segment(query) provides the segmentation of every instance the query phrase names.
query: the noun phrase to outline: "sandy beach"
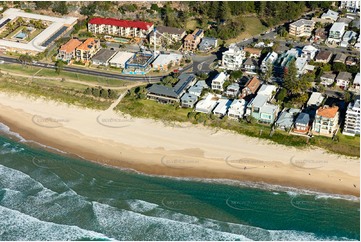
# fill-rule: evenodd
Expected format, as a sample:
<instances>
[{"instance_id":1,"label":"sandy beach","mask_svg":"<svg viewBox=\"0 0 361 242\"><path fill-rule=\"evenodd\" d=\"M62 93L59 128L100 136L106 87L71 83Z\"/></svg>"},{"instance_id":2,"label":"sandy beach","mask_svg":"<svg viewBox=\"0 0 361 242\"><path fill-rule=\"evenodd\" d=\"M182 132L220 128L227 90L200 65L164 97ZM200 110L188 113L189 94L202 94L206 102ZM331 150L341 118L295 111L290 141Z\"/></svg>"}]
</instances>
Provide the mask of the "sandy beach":
<instances>
[{"instance_id":1,"label":"sandy beach","mask_svg":"<svg viewBox=\"0 0 361 242\"><path fill-rule=\"evenodd\" d=\"M222 130L217 130L189 124L176 125L168 124L152 120L133 118L118 114L110 109L103 111L91 110L40 99L32 99L19 95L0 92L0 121L10 127L11 131L18 133L26 139L35 141L99 163L117 167L130 168L149 174L186 177L209 178L225 178L246 181L254 181L332 193L354 195L359 196L360 190L359 186L360 164L359 159L346 157L328 153L320 148L299 149L273 144L269 142Z\"/></svg>"}]
</instances>

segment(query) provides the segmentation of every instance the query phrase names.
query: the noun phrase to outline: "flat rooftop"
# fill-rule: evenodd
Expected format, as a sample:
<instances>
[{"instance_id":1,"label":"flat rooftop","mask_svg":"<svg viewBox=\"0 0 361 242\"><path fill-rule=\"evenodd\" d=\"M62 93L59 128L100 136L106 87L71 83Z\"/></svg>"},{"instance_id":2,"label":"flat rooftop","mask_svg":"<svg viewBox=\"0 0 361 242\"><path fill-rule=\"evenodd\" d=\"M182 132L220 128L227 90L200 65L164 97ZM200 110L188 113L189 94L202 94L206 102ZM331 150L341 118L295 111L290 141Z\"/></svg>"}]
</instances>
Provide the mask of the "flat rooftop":
<instances>
[{"instance_id":1,"label":"flat rooftop","mask_svg":"<svg viewBox=\"0 0 361 242\"><path fill-rule=\"evenodd\" d=\"M5 22L9 22L19 17L26 19L33 19L51 22L49 26L33 39L27 43L19 43L15 41L4 40L0 40L0 46L21 49L30 51L41 52L45 51L48 45L63 33L70 26L76 23L77 18L71 17L64 17L62 18L30 13L27 13L19 9L9 8L3 13L3 17L0 20L0 26Z\"/></svg>"}]
</instances>

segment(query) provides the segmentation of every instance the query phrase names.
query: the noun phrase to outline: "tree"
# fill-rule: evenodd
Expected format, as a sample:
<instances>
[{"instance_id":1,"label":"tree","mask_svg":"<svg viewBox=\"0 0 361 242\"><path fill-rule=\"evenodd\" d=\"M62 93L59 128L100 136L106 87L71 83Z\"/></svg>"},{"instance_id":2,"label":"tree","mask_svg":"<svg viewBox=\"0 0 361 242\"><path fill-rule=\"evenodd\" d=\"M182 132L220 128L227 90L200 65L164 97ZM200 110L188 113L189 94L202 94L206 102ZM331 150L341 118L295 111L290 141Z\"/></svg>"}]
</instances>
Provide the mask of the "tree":
<instances>
[{"instance_id":1,"label":"tree","mask_svg":"<svg viewBox=\"0 0 361 242\"><path fill-rule=\"evenodd\" d=\"M92 95L96 97L99 97L100 96L100 92L99 88L92 88Z\"/></svg>"},{"instance_id":2,"label":"tree","mask_svg":"<svg viewBox=\"0 0 361 242\"><path fill-rule=\"evenodd\" d=\"M108 97L111 99L116 99L117 98L117 94L114 90L110 89L108 89Z\"/></svg>"},{"instance_id":3,"label":"tree","mask_svg":"<svg viewBox=\"0 0 361 242\"><path fill-rule=\"evenodd\" d=\"M96 11L96 7L97 7L95 3L90 3L92 4L82 6L80 10L80 14L84 15L89 17L90 16L94 15Z\"/></svg>"},{"instance_id":4,"label":"tree","mask_svg":"<svg viewBox=\"0 0 361 242\"><path fill-rule=\"evenodd\" d=\"M219 8L218 17L217 15L218 20L226 20L230 19L231 15L231 11L230 9L227 1L221 1L220 4Z\"/></svg>"},{"instance_id":5,"label":"tree","mask_svg":"<svg viewBox=\"0 0 361 242\"><path fill-rule=\"evenodd\" d=\"M60 2L55 2L53 7L52 10L54 12L55 12L59 13L63 15L68 14L68 7L66 2L64 1L58 1Z\"/></svg>"},{"instance_id":6,"label":"tree","mask_svg":"<svg viewBox=\"0 0 361 242\"><path fill-rule=\"evenodd\" d=\"M91 88L87 87L84 91L84 94L87 95L91 95L92 93L92 92Z\"/></svg>"},{"instance_id":7,"label":"tree","mask_svg":"<svg viewBox=\"0 0 361 242\"><path fill-rule=\"evenodd\" d=\"M283 102L284 100L287 96L287 90L284 88L283 88L277 93L276 98L279 102Z\"/></svg>"},{"instance_id":8,"label":"tree","mask_svg":"<svg viewBox=\"0 0 361 242\"><path fill-rule=\"evenodd\" d=\"M100 97L107 99L108 97L108 91L104 89L101 89L100 92Z\"/></svg>"},{"instance_id":9,"label":"tree","mask_svg":"<svg viewBox=\"0 0 361 242\"><path fill-rule=\"evenodd\" d=\"M347 103L351 101L352 97L352 93L348 91L344 91L343 95L344 93L344 101Z\"/></svg>"},{"instance_id":10,"label":"tree","mask_svg":"<svg viewBox=\"0 0 361 242\"><path fill-rule=\"evenodd\" d=\"M230 79L235 81L239 79L243 76L243 72L240 70L235 70L237 71L232 71L230 75Z\"/></svg>"},{"instance_id":11,"label":"tree","mask_svg":"<svg viewBox=\"0 0 361 242\"><path fill-rule=\"evenodd\" d=\"M321 68L323 72L327 72L331 71L331 65L327 63L328 64L324 64Z\"/></svg>"},{"instance_id":12,"label":"tree","mask_svg":"<svg viewBox=\"0 0 361 242\"><path fill-rule=\"evenodd\" d=\"M178 80L178 79L171 76L166 76L168 77L163 78L161 82L164 86L170 86L170 87L174 85Z\"/></svg>"},{"instance_id":13,"label":"tree","mask_svg":"<svg viewBox=\"0 0 361 242\"><path fill-rule=\"evenodd\" d=\"M356 74L360 72L360 67L358 65L354 65L352 66L347 66L347 72L349 72L353 74Z\"/></svg>"},{"instance_id":14,"label":"tree","mask_svg":"<svg viewBox=\"0 0 361 242\"><path fill-rule=\"evenodd\" d=\"M52 4L52 2L50 1L35 1L35 7L37 10L42 9L49 9Z\"/></svg>"},{"instance_id":15,"label":"tree","mask_svg":"<svg viewBox=\"0 0 361 242\"><path fill-rule=\"evenodd\" d=\"M55 72L59 75L62 70L64 66L64 62L60 60L58 60L57 62L56 60L55 67Z\"/></svg>"},{"instance_id":16,"label":"tree","mask_svg":"<svg viewBox=\"0 0 361 242\"><path fill-rule=\"evenodd\" d=\"M23 54L19 56L19 61L24 65L28 65L26 64L32 62L32 60L33 60L31 56L27 54L23 55L25 54Z\"/></svg>"},{"instance_id":17,"label":"tree","mask_svg":"<svg viewBox=\"0 0 361 242\"><path fill-rule=\"evenodd\" d=\"M334 62L332 66L332 70L336 72L346 71L346 65L343 63L338 62Z\"/></svg>"},{"instance_id":18,"label":"tree","mask_svg":"<svg viewBox=\"0 0 361 242\"><path fill-rule=\"evenodd\" d=\"M297 69L295 64L295 60L292 60L289 65L289 67L287 71L285 72L284 77L284 86L289 93L294 94L298 93L298 89L297 80L298 82L297 73Z\"/></svg>"},{"instance_id":19,"label":"tree","mask_svg":"<svg viewBox=\"0 0 361 242\"><path fill-rule=\"evenodd\" d=\"M267 62L266 65L266 70L264 74L263 75L264 80L267 82L269 81L273 74L274 67L272 63L273 62Z\"/></svg>"},{"instance_id":20,"label":"tree","mask_svg":"<svg viewBox=\"0 0 361 242\"><path fill-rule=\"evenodd\" d=\"M157 4L153 3L151 6L151 10L158 12L160 11L160 9Z\"/></svg>"}]
</instances>

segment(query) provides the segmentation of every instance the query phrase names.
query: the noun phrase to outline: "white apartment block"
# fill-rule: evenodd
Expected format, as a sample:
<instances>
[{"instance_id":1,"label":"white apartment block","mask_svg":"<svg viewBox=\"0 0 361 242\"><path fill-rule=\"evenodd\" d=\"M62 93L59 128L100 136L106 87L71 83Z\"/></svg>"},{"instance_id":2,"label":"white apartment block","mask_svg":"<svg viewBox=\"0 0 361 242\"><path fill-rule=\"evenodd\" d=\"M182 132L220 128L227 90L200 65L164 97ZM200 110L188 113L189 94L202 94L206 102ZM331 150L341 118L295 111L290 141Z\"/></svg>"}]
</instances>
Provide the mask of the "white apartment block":
<instances>
[{"instance_id":1,"label":"white apartment block","mask_svg":"<svg viewBox=\"0 0 361 242\"><path fill-rule=\"evenodd\" d=\"M241 69L242 65L242 63L246 58L246 52L238 47L234 43L230 45L228 50L224 52L223 51L222 60L222 68L223 68L227 70L237 70Z\"/></svg>"},{"instance_id":2,"label":"white apartment block","mask_svg":"<svg viewBox=\"0 0 361 242\"><path fill-rule=\"evenodd\" d=\"M357 99L354 103L350 103L348 106L346 113L345 123L344 125L343 132L341 132L345 135L354 136L358 134L360 134L360 99Z\"/></svg>"}]
</instances>

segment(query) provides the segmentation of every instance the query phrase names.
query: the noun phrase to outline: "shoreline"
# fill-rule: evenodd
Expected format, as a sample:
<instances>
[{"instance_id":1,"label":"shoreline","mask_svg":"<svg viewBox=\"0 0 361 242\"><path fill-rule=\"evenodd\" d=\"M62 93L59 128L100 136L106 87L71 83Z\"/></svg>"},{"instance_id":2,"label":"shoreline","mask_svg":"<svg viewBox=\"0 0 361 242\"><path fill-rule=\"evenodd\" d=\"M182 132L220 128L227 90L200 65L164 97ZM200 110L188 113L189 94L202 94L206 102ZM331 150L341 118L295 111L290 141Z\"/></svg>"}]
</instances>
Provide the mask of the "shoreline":
<instances>
[{"instance_id":1,"label":"shoreline","mask_svg":"<svg viewBox=\"0 0 361 242\"><path fill-rule=\"evenodd\" d=\"M216 179L225 179L249 182L256 182L334 194L351 195L359 197L359 160L327 153L319 148L296 149L278 145L222 130L215 132L211 129L192 125L188 127L169 127L158 121L139 119L130 119L116 114L112 111L99 111L79 108L49 101L38 99L29 101L26 97L0 92L0 121L9 127L12 132L18 133L27 140L31 140L60 150L89 161L109 166L134 170L145 174L172 177Z\"/></svg>"}]
</instances>

